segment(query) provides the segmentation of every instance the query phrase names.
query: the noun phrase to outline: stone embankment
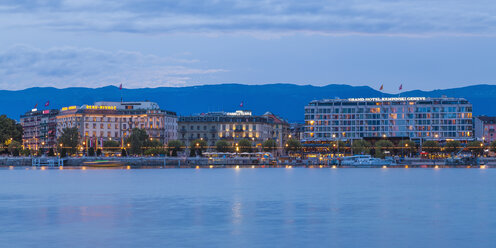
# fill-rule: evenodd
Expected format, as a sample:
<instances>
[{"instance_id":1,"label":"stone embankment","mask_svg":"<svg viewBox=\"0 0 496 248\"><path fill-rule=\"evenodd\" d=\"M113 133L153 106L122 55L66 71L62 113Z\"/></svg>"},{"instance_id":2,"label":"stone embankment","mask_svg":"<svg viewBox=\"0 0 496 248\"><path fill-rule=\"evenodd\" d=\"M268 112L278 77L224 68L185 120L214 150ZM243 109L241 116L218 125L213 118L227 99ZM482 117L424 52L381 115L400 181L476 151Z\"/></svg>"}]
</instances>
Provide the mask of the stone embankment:
<instances>
[{"instance_id":1,"label":"stone embankment","mask_svg":"<svg viewBox=\"0 0 496 248\"><path fill-rule=\"evenodd\" d=\"M228 158L212 159L201 157L105 157L72 157L64 158L62 162L55 158L23 157L0 157L0 166L31 166L35 165L42 166L58 166L60 165L72 167L76 167L85 166L87 162L103 161L120 163L122 166L141 167L156 167L179 168L212 167L218 168L223 167L249 167L253 166L274 167L283 167L287 166L302 167L313 167L317 166L326 167L331 167L338 164L336 160L324 160L320 161L315 159L282 161L274 159L266 159L262 160L246 158ZM447 164L445 159L430 159L408 158L395 165L388 167L401 167L408 166L409 168L444 167L460 167L484 165L488 168L492 167L496 167L496 158L493 157L489 158L480 158L477 163L467 164Z\"/></svg>"}]
</instances>

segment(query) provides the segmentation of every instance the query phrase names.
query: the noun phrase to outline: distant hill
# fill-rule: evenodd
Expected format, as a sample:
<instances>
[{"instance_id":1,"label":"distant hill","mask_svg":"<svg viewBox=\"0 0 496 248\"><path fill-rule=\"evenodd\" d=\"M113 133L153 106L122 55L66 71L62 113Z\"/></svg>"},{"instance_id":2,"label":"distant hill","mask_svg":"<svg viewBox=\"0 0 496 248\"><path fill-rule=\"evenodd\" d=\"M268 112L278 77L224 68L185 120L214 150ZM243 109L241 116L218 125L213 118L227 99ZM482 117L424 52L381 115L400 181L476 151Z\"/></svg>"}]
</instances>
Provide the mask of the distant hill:
<instances>
[{"instance_id":1,"label":"distant hill","mask_svg":"<svg viewBox=\"0 0 496 248\"><path fill-rule=\"evenodd\" d=\"M164 109L174 111L181 115L187 115L212 111L233 111L240 108L240 102L244 103L243 109L250 109L256 114L262 114L269 111L281 116L291 122L299 122L303 121L304 106L312 100L328 98L370 97L395 96L390 94L385 94L366 86L333 85L322 86L283 84L249 85L232 84L222 84L218 85L211 85L184 87L164 87L156 88L124 89L120 91L117 87L111 86L99 88L79 88L75 87L63 89L49 88L31 88L15 91L0 90L0 114L5 114L10 117L18 120L20 115L34 107L38 102L38 109L42 109L45 102L50 100L50 108L60 108L64 106L90 104L97 101L120 101L121 93L125 101L142 101L147 100L157 102ZM431 91L411 91L403 92L401 96L439 96L446 95L452 97L464 97L474 104L474 115L496 115L496 85L475 85L466 87Z\"/></svg>"}]
</instances>

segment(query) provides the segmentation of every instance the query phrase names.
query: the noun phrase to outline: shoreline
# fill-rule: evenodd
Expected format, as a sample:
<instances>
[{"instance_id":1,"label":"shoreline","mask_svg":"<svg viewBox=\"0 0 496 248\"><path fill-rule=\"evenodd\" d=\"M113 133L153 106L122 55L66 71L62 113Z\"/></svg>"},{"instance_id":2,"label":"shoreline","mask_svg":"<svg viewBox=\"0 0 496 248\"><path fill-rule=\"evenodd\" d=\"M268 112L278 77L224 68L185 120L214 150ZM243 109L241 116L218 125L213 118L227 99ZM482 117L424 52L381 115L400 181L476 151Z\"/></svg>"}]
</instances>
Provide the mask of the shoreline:
<instances>
[{"instance_id":1,"label":"shoreline","mask_svg":"<svg viewBox=\"0 0 496 248\"><path fill-rule=\"evenodd\" d=\"M383 168L384 165L388 168L468 168L496 168L496 158L480 158L480 164L446 164L445 160L439 159L430 159L408 158L397 164L350 166L337 165L336 161L326 160L283 160L269 159L261 160L245 158L238 158L214 159L202 157L127 157L71 157L60 159L56 157L0 157L0 167L42 167L51 168L63 166L65 168L117 168L121 167L126 168L227 168ZM102 164L97 162L103 162Z\"/></svg>"}]
</instances>

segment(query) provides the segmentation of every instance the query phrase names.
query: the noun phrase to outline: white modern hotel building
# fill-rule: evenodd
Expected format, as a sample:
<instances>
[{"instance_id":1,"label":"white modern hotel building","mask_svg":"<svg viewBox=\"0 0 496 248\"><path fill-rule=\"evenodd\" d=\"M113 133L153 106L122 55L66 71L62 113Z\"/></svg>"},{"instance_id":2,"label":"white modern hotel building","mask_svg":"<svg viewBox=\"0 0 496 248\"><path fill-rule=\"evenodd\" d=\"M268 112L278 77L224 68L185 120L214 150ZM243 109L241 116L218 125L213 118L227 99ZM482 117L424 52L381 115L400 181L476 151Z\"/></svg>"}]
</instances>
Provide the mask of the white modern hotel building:
<instances>
[{"instance_id":1,"label":"white modern hotel building","mask_svg":"<svg viewBox=\"0 0 496 248\"><path fill-rule=\"evenodd\" d=\"M419 97L393 97L371 98L328 99L311 101L305 108L305 126L304 141L311 142L323 142L337 140L344 140L368 138L400 137L415 140L466 140L473 139L472 110L472 104L462 98L449 98L444 96L439 98Z\"/></svg>"}]
</instances>

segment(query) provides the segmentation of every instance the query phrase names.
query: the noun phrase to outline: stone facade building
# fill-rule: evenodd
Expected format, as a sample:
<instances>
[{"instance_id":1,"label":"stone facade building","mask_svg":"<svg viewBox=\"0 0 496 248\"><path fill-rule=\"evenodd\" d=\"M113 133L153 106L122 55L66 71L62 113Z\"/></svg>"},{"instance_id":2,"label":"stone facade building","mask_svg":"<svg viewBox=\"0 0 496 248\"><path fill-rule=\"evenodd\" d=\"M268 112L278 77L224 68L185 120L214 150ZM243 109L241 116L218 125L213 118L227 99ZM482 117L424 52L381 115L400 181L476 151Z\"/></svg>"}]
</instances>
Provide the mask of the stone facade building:
<instances>
[{"instance_id":1,"label":"stone facade building","mask_svg":"<svg viewBox=\"0 0 496 248\"><path fill-rule=\"evenodd\" d=\"M152 102L97 102L93 105L84 105L80 107L74 106L62 108L57 118L57 135L60 136L64 128L77 127L85 145L99 147L107 140L115 140L120 142L121 146L125 146L124 141L130 135L133 128L138 128L145 129L151 139L157 139L165 145L169 140L177 139L177 116L175 112L161 110L157 104Z\"/></svg>"}]
</instances>

